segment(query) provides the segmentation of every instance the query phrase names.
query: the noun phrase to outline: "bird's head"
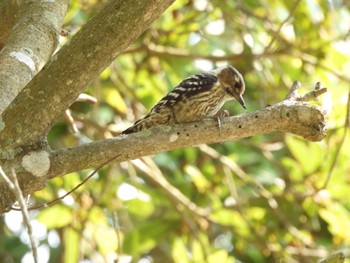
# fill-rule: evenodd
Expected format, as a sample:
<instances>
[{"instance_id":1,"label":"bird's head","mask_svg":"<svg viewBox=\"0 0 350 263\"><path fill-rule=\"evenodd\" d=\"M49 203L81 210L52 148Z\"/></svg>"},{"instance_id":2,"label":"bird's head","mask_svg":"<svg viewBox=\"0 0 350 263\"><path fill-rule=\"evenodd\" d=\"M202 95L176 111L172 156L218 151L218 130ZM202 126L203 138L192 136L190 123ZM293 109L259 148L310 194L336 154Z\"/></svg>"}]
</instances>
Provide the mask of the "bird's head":
<instances>
[{"instance_id":1,"label":"bird's head","mask_svg":"<svg viewBox=\"0 0 350 263\"><path fill-rule=\"evenodd\" d=\"M227 93L228 95L234 97L246 110L246 105L244 100L242 96L245 90L245 84L244 80L242 76L238 71L238 70L231 66L224 66L226 67L219 68L217 71L217 76L220 83L223 87Z\"/></svg>"}]
</instances>

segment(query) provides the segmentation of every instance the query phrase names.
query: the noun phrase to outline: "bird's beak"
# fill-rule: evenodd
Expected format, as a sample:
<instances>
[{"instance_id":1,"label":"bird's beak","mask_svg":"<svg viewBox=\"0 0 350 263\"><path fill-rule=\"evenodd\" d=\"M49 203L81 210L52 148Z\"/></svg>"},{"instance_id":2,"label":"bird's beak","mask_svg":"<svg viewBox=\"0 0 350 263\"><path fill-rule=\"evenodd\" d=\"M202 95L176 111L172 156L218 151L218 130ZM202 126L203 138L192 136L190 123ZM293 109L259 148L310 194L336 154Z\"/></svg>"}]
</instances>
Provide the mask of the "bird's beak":
<instances>
[{"instance_id":1,"label":"bird's beak","mask_svg":"<svg viewBox=\"0 0 350 263\"><path fill-rule=\"evenodd\" d=\"M242 96L242 94L237 94L239 95L235 96L236 100L241 104L244 109L246 109L246 105L244 100Z\"/></svg>"}]
</instances>

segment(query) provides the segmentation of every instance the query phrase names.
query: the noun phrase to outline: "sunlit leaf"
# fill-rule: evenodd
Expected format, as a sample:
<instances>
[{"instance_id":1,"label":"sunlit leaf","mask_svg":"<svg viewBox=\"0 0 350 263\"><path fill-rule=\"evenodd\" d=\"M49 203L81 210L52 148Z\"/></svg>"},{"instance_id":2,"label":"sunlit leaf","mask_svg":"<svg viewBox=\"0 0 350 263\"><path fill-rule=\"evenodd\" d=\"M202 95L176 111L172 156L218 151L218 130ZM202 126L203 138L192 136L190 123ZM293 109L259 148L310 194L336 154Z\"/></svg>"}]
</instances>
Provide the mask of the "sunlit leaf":
<instances>
[{"instance_id":1,"label":"sunlit leaf","mask_svg":"<svg viewBox=\"0 0 350 263\"><path fill-rule=\"evenodd\" d=\"M67 207L60 205L55 205L44 209L37 217L37 220L42 223L49 229L55 228L59 228L70 225L71 224L73 219L73 215L71 209Z\"/></svg>"},{"instance_id":2,"label":"sunlit leaf","mask_svg":"<svg viewBox=\"0 0 350 263\"><path fill-rule=\"evenodd\" d=\"M104 88L104 97L107 102L119 112L121 113L125 113L127 107L123 99L120 94L116 88L106 88L108 87Z\"/></svg>"},{"instance_id":3,"label":"sunlit leaf","mask_svg":"<svg viewBox=\"0 0 350 263\"><path fill-rule=\"evenodd\" d=\"M309 173L314 171L323 163L325 154L320 144L314 143L309 143L293 136L286 136L286 143L289 149L298 162L305 173Z\"/></svg>"},{"instance_id":4,"label":"sunlit leaf","mask_svg":"<svg viewBox=\"0 0 350 263\"><path fill-rule=\"evenodd\" d=\"M94 234L94 238L98 246L99 250L102 254L106 256L109 253L115 252L118 249L116 248L122 244L118 244L118 240L116 232L113 228L105 226L101 226L97 224L95 228Z\"/></svg>"},{"instance_id":5,"label":"sunlit leaf","mask_svg":"<svg viewBox=\"0 0 350 263\"><path fill-rule=\"evenodd\" d=\"M131 213L141 217L145 217L145 218L149 216L153 213L155 209L154 204L150 201L144 201L137 198L129 201L126 201L125 204L127 205L128 209L130 212Z\"/></svg>"},{"instance_id":6,"label":"sunlit leaf","mask_svg":"<svg viewBox=\"0 0 350 263\"><path fill-rule=\"evenodd\" d=\"M219 262L226 263L234 263L237 261L234 259L229 257L227 252L223 250L220 250L213 253L208 256L208 262L211 263L215 263Z\"/></svg>"},{"instance_id":7,"label":"sunlit leaf","mask_svg":"<svg viewBox=\"0 0 350 263\"><path fill-rule=\"evenodd\" d=\"M350 227L350 212L342 206L339 204L333 203L335 204L329 205L326 209L324 208L320 209L319 212L320 215L329 225L328 229L334 236L336 240L340 243L346 242L345 243L350 245L350 238L345 229L349 229Z\"/></svg>"},{"instance_id":8,"label":"sunlit leaf","mask_svg":"<svg viewBox=\"0 0 350 263\"><path fill-rule=\"evenodd\" d=\"M126 253L139 254L151 249L156 245L158 241L164 238L168 235L169 230L176 226L170 221L165 221L161 219L157 219L155 220L149 221L142 224L138 227L133 229L131 232L126 235L125 240L123 244L123 251Z\"/></svg>"},{"instance_id":9,"label":"sunlit leaf","mask_svg":"<svg viewBox=\"0 0 350 263\"><path fill-rule=\"evenodd\" d=\"M175 239L172 245L172 252L171 250L172 256L173 258L176 263L189 263L190 261L188 257L188 253L187 251L185 242L180 238L175 238Z\"/></svg>"},{"instance_id":10,"label":"sunlit leaf","mask_svg":"<svg viewBox=\"0 0 350 263\"><path fill-rule=\"evenodd\" d=\"M220 209L211 215L211 220L212 220L218 224L221 224L226 226L230 226L234 227L234 229L242 234L244 234L248 233L248 227L244 219L237 211L225 209Z\"/></svg>"},{"instance_id":11,"label":"sunlit leaf","mask_svg":"<svg viewBox=\"0 0 350 263\"><path fill-rule=\"evenodd\" d=\"M209 187L210 183L201 172L198 168L195 167L190 165L186 165L184 168L184 170L191 178L193 182L197 188L199 192L203 192Z\"/></svg>"},{"instance_id":12,"label":"sunlit leaf","mask_svg":"<svg viewBox=\"0 0 350 263\"><path fill-rule=\"evenodd\" d=\"M193 261L198 262L204 262L205 260L205 255L203 249L205 249L199 241L195 240L192 242L192 246L191 249L192 253Z\"/></svg>"}]
</instances>

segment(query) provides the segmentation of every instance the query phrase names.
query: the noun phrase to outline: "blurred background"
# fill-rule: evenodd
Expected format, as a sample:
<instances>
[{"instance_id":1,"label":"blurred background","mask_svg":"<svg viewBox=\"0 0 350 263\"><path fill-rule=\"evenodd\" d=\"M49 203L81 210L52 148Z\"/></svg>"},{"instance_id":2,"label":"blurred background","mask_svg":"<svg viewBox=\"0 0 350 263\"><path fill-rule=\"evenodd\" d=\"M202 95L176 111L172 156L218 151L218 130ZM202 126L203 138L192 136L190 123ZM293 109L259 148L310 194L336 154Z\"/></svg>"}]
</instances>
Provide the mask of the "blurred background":
<instances>
[{"instance_id":1,"label":"blurred background","mask_svg":"<svg viewBox=\"0 0 350 263\"><path fill-rule=\"evenodd\" d=\"M318 80L330 90L314 103L321 106L328 115L328 135L324 141L310 142L290 134L278 133L261 135L241 140L176 150L136 160L106 166L79 189L54 206L30 212L35 237L38 242L40 262L86 262L179 262L316 262L338 251L350 256L350 176L348 121L350 70L350 3L344 0L296 0L292 1L270 0L225 1L221 0L177 0L145 33L94 80L87 88L86 93L96 98L98 103L76 102L70 109L73 122L63 117L56 124L49 135L50 146L55 149L77 145L116 136L149 111L155 103L187 76L219 66L229 64L237 68L245 78L247 113L282 101L295 79L302 83L301 94L311 91ZM33 262L20 212L12 211L1 217L0 262ZM46 188L31 197L30 204L41 204L61 196L79 184L92 170L87 170L51 180ZM104 2L100 0L73 0L64 27L80 29L98 10ZM228 102L224 107L232 115L245 113L238 103ZM74 34L61 39L62 47ZM202 212L206 209L211 212L206 215Z\"/></svg>"}]
</instances>

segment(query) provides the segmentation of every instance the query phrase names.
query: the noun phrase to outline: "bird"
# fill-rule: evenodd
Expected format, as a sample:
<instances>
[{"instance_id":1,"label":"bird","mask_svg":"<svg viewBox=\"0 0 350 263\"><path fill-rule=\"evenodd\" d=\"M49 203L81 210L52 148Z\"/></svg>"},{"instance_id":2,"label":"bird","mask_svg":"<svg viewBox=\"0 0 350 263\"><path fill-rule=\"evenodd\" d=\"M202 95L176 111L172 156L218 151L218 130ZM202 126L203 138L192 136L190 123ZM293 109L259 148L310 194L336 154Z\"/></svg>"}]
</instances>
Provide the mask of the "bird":
<instances>
[{"instance_id":1,"label":"bird","mask_svg":"<svg viewBox=\"0 0 350 263\"><path fill-rule=\"evenodd\" d=\"M145 117L135 122L132 126L121 132L121 134L128 134L137 132L160 125L168 125L170 126L181 123L185 123L202 120L207 117L215 117L225 102L236 99L245 110L246 106L243 96L245 89L245 83L243 77L237 69L229 65L221 67L216 68L211 71L192 75L186 78L156 104Z\"/></svg>"}]
</instances>

